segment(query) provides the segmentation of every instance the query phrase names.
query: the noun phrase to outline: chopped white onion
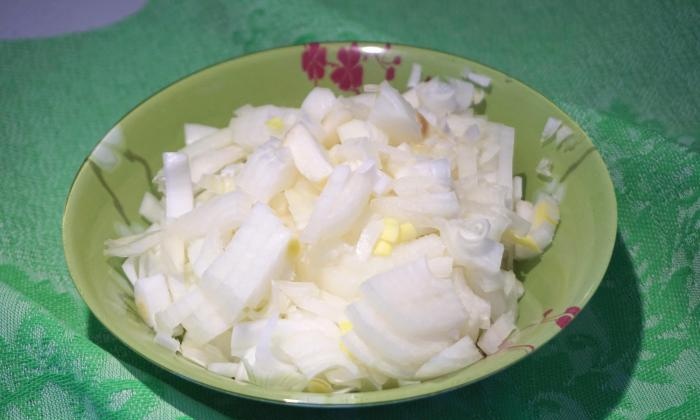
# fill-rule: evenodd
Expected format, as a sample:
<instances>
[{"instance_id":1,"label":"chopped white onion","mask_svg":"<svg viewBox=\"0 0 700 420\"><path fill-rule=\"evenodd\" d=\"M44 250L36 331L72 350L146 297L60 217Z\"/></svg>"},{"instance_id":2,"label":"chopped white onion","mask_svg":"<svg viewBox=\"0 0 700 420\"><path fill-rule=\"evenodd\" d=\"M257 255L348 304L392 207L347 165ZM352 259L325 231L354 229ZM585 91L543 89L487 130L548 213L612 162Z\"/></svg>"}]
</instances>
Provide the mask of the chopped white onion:
<instances>
[{"instance_id":1,"label":"chopped white onion","mask_svg":"<svg viewBox=\"0 0 700 420\"><path fill-rule=\"evenodd\" d=\"M417 86L421 79L422 66L421 65L417 63L413 63L411 68L411 72L408 79L407 84L408 87L411 88Z\"/></svg>"},{"instance_id":2,"label":"chopped white onion","mask_svg":"<svg viewBox=\"0 0 700 420\"><path fill-rule=\"evenodd\" d=\"M140 258L137 256L131 256L126 258L122 265L122 270L131 284L134 286L139 276L137 270L137 262Z\"/></svg>"},{"instance_id":3,"label":"chopped white onion","mask_svg":"<svg viewBox=\"0 0 700 420\"><path fill-rule=\"evenodd\" d=\"M515 328L514 319L514 314L510 312L502 314L482 335L477 342L480 349L488 355L496 353L501 345Z\"/></svg>"},{"instance_id":4,"label":"chopped white onion","mask_svg":"<svg viewBox=\"0 0 700 420\"><path fill-rule=\"evenodd\" d=\"M329 176L333 169L326 155L325 149L319 144L306 127L302 124L297 124L289 130L285 138L285 145L291 153L292 158L297 169L303 176L313 182L319 182L324 180Z\"/></svg>"},{"instance_id":5,"label":"chopped white onion","mask_svg":"<svg viewBox=\"0 0 700 420\"><path fill-rule=\"evenodd\" d=\"M164 216L164 210L159 200L154 197L151 193L147 191L144 195L141 203L139 209L139 214L146 218L149 222L154 223L162 223Z\"/></svg>"},{"instance_id":6,"label":"chopped white onion","mask_svg":"<svg viewBox=\"0 0 700 420\"><path fill-rule=\"evenodd\" d=\"M302 103L301 110L309 116L313 120L319 122L323 120L324 118L332 108L336 101L336 97L330 89L325 88L315 87L307 96Z\"/></svg>"},{"instance_id":7,"label":"chopped white onion","mask_svg":"<svg viewBox=\"0 0 700 420\"><path fill-rule=\"evenodd\" d=\"M157 332L154 338L154 342L155 342L170 351L174 353L180 350L180 342L172 337L168 334L161 332Z\"/></svg>"},{"instance_id":8,"label":"chopped white onion","mask_svg":"<svg viewBox=\"0 0 700 420\"><path fill-rule=\"evenodd\" d=\"M220 375L232 378L236 376L239 370L240 366L238 363L224 362L216 362L207 364L207 369L212 372Z\"/></svg>"},{"instance_id":9,"label":"chopped white onion","mask_svg":"<svg viewBox=\"0 0 700 420\"><path fill-rule=\"evenodd\" d=\"M483 358L483 356L472 340L469 336L465 336L455 343L446 348L429 360L418 369L415 376L418 379L427 379L432 378L456 371L472 364Z\"/></svg>"},{"instance_id":10,"label":"chopped white onion","mask_svg":"<svg viewBox=\"0 0 700 420\"><path fill-rule=\"evenodd\" d=\"M269 389L329 393L380 390L392 385L406 386L460 370L497 351L513 330L523 287L511 270L513 260L540 255L553 241L565 187L552 179L533 203L524 199L523 177L513 175L515 129L488 120L473 106L483 102L492 82L490 78L466 69L462 79L433 77L422 81L421 65L413 64L408 82L410 89L402 94L386 83L364 86L364 93L349 97L337 96L328 88L313 88L298 108L247 105L237 109L228 126L222 129L196 124L185 125L185 148L163 155L164 167L153 180L163 199L145 192L138 211L151 225L116 223L114 228L123 237L105 242L105 255L124 257L122 272L133 286L137 312L155 332L155 342L216 374ZM544 125L542 142L554 137L558 146L572 136L573 130L552 117ZM114 163L110 153L124 149L115 143L102 149L101 161ZM543 159L536 171L551 178L550 161Z\"/></svg>"},{"instance_id":11,"label":"chopped white onion","mask_svg":"<svg viewBox=\"0 0 700 420\"><path fill-rule=\"evenodd\" d=\"M306 227L299 237L301 241L307 243L315 243L321 240L328 240L336 238L347 232L359 217L365 208L373 187L373 175L374 165L370 163L359 168L353 172L348 167L343 165L336 167L327 182L325 187L316 201L313 212Z\"/></svg>"},{"instance_id":12,"label":"chopped white onion","mask_svg":"<svg viewBox=\"0 0 700 420\"><path fill-rule=\"evenodd\" d=\"M201 287L209 299L218 304L227 322L232 323L245 307L256 307L265 296L270 287L270 282L285 269L287 254L287 247L291 238L291 233L267 205L256 204L243 224L236 232L224 251L209 267L203 274Z\"/></svg>"},{"instance_id":13,"label":"chopped white onion","mask_svg":"<svg viewBox=\"0 0 700 420\"><path fill-rule=\"evenodd\" d=\"M555 143L558 147L560 145L573 134L573 130L568 126L564 124L563 123L556 132L555 139Z\"/></svg>"},{"instance_id":14,"label":"chopped white onion","mask_svg":"<svg viewBox=\"0 0 700 420\"><path fill-rule=\"evenodd\" d=\"M241 190L247 193L257 201L267 203L272 197L294 184L296 173L292 156L289 150L283 146L281 141L273 139L259 146L249 157L237 178L237 183Z\"/></svg>"},{"instance_id":15,"label":"chopped white onion","mask_svg":"<svg viewBox=\"0 0 700 420\"><path fill-rule=\"evenodd\" d=\"M468 80L484 88L488 88L490 86L491 82L491 78L485 75L471 72L470 71L467 75Z\"/></svg>"},{"instance_id":16,"label":"chopped white onion","mask_svg":"<svg viewBox=\"0 0 700 420\"><path fill-rule=\"evenodd\" d=\"M539 162L535 170L537 174L546 179L550 179L553 177L552 170L552 164L551 160L546 158L542 158Z\"/></svg>"},{"instance_id":17,"label":"chopped white onion","mask_svg":"<svg viewBox=\"0 0 700 420\"><path fill-rule=\"evenodd\" d=\"M184 130L185 144L189 145L201 139L211 135L218 131L218 128L196 123L186 123L184 126Z\"/></svg>"},{"instance_id":18,"label":"chopped white onion","mask_svg":"<svg viewBox=\"0 0 700 420\"><path fill-rule=\"evenodd\" d=\"M540 137L540 142L545 142L551 138L557 131L562 124L562 121L558 119L553 117L549 117L546 122Z\"/></svg>"},{"instance_id":19,"label":"chopped white onion","mask_svg":"<svg viewBox=\"0 0 700 420\"><path fill-rule=\"evenodd\" d=\"M380 86L380 90L375 103L369 115L369 121L375 125L388 135L391 144L399 144L403 142L416 142L420 140L420 126L417 120L415 111L411 105L390 85L385 81Z\"/></svg>"},{"instance_id":20,"label":"chopped white onion","mask_svg":"<svg viewBox=\"0 0 700 420\"><path fill-rule=\"evenodd\" d=\"M162 275L155 275L155 276L139 278L136 282L134 289L134 298L137 311L150 327L155 327L155 314L160 311L168 307L171 303L171 299L165 277Z\"/></svg>"},{"instance_id":21,"label":"chopped white onion","mask_svg":"<svg viewBox=\"0 0 700 420\"><path fill-rule=\"evenodd\" d=\"M192 210L193 206L193 195L190 171L187 154L179 153L163 153L165 188L165 211L167 219L174 219Z\"/></svg>"},{"instance_id":22,"label":"chopped white onion","mask_svg":"<svg viewBox=\"0 0 700 420\"><path fill-rule=\"evenodd\" d=\"M190 160L190 175L192 183L197 183L201 180L203 176L211 175L219 171L226 166L239 161L245 157L245 153L243 149L235 145L231 145L223 148L200 154Z\"/></svg>"}]
</instances>

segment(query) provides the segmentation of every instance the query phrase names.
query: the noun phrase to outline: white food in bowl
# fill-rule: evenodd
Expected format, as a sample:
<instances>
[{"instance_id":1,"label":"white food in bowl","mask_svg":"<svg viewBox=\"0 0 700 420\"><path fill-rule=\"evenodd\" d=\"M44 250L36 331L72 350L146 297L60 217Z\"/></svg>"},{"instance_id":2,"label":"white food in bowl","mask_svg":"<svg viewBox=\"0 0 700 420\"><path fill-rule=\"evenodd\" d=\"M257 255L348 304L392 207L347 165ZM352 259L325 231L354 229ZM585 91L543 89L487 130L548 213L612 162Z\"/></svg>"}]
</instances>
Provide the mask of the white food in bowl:
<instances>
[{"instance_id":1,"label":"white food in bowl","mask_svg":"<svg viewBox=\"0 0 700 420\"><path fill-rule=\"evenodd\" d=\"M522 179L512 176L515 130L474 114L472 106L484 93L468 81L454 79L419 82L421 67L414 67L410 89L402 94L385 82L356 97L336 97L329 89L313 88L299 109L270 106L238 108L229 126L219 129L190 123L185 127L185 148L164 154L164 168L154 180L163 197L146 192L139 211L151 225L143 232L106 242L106 254L126 258L122 267L133 287L139 315L154 329L154 341L215 373L269 388L316 392L360 391L413 383L459 370L495 352L513 330L522 286L511 271L513 259L537 256L551 243L559 219L557 199L543 192L534 203L523 201ZM468 71L467 79L484 88L491 84L489 79ZM554 136L560 124L549 120L542 139Z\"/></svg>"}]
</instances>

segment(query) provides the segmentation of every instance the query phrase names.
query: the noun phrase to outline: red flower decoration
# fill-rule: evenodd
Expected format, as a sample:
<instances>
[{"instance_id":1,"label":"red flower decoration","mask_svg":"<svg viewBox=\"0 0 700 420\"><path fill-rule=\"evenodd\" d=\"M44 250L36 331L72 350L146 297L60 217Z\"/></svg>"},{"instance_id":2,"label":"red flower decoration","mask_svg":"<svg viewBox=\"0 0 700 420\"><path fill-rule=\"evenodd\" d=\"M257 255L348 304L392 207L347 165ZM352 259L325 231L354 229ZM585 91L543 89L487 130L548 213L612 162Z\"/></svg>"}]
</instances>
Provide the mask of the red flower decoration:
<instances>
[{"instance_id":1,"label":"red flower decoration","mask_svg":"<svg viewBox=\"0 0 700 420\"><path fill-rule=\"evenodd\" d=\"M326 73L326 66L332 69L330 78L342 91L353 91L358 94L363 83L364 70L362 65L370 63L370 57L384 72L384 79L393 80L396 76L396 69L403 62L399 55L388 57L387 52L392 46L386 43L384 51L377 53L364 53L357 43L353 41L351 45L339 49L336 55L338 62L327 60L327 49L318 43L307 44L302 51L301 60L302 69L307 75L309 80L317 84L319 80L323 79Z\"/></svg>"},{"instance_id":2,"label":"red flower decoration","mask_svg":"<svg viewBox=\"0 0 700 420\"><path fill-rule=\"evenodd\" d=\"M563 315L556 319L555 323L561 328L563 329L565 327L573 320L573 316L566 314L568 315Z\"/></svg>"},{"instance_id":3,"label":"red flower decoration","mask_svg":"<svg viewBox=\"0 0 700 420\"><path fill-rule=\"evenodd\" d=\"M580 308L576 306L574 306L567 308L564 312L573 316L576 316L581 310Z\"/></svg>"},{"instance_id":4,"label":"red flower decoration","mask_svg":"<svg viewBox=\"0 0 700 420\"><path fill-rule=\"evenodd\" d=\"M395 75L395 71L394 67L388 67L386 70L385 75L385 79L388 81L390 81L394 79Z\"/></svg>"},{"instance_id":5,"label":"red flower decoration","mask_svg":"<svg viewBox=\"0 0 700 420\"><path fill-rule=\"evenodd\" d=\"M302 68L307 74L309 80L316 81L323 78L325 73L325 67L327 63L326 54L326 48L322 47L319 43L310 43L305 48L302 54L301 60Z\"/></svg>"},{"instance_id":6,"label":"red flower decoration","mask_svg":"<svg viewBox=\"0 0 700 420\"><path fill-rule=\"evenodd\" d=\"M343 91L356 90L362 85L363 77L363 69L360 62L361 54L357 44L353 43L350 47L340 49L337 54L337 58L340 63L336 69L331 74L331 78L336 85Z\"/></svg>"}]
</instances>

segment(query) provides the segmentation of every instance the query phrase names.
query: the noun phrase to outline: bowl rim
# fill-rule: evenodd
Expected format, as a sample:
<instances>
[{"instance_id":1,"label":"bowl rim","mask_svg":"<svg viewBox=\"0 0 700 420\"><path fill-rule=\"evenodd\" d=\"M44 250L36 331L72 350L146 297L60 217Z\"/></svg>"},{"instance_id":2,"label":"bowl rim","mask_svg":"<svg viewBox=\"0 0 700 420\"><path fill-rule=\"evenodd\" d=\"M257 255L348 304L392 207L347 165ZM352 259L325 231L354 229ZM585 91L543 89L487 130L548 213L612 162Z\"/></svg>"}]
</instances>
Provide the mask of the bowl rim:
<instances>
[{"instance_id":1,"label":"bowl rim","mask_svg":"<svg viewBox=\"0 0 700 420\"><path fill-rule=\"evenodd\" d=\"M324 401L320 401L309 397L305 399L267 397L235 391L219 387L180 373L164 364L154 360L132 346L112 329L92 308L90 299L78 282L76 270L71 261L75 258L67 252L70 235L67 229L69 205L74 194L76 183L88 165L91 155L112 129L135 112L144 104L160 94L189 78L233 61L253 59L257 56L299 48L314 43L333 48L339 48L350 43L355 43L361 46L385 46L387 41L347 40L332 40L288 44L241 54L224 59L197 69L157 89L134 105L111 125L109 130L100 137L82 161L72 180L64 203L61 221L61 231L64 259L73 284L93 316L101 323L103 327L129 349L150 363L180 378L215 391L257 402L269 403L290 407L333 408L354 408L396 404L429 397L448 392L476 383L500 372L524 360L546 345L560 333L561 329L548 336L532 351L525 353L478 377L456 384L446 386L427 392L417 392L382 399L382 395L401 388L364 392L360 394L378 396L368 401L344 402L325 401L333 399L334 395L287 391L296 397L324 395ZM496 68L476 60L437 48L390 42L391 46L426 53L436 53L452 58L477 64L521 87L529 94L567 116L573 129L583 133L584 139L591 144L605 169L605 175L603 181L606 185L605 192L611 194L609 202L610 208L607 216L611 227L612 237L606 244L606 248L601 255L605 255L605 264L598 265L593 281L586 292L576 304L582 311L598 289L609 267L616 241L618 219L617 198L607 165L590 136L572 117L555 103L537 90L523 82Z\"/></svg>"}]
</instances>

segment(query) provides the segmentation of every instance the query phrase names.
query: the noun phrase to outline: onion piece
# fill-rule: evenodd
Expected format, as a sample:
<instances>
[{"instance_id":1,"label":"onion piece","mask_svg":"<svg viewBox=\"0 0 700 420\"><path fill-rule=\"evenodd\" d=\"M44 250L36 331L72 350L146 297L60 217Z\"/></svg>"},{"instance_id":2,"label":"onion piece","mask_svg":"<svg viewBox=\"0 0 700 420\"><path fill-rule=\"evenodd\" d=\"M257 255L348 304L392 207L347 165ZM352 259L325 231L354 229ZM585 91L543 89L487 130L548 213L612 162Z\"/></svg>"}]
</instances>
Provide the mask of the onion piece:
<instances>
[{"instance_id":1,"label":"onion piece","mask_svg":"<svg viewBox=\"0 0 700 420\"><path fill-rule=\"evenodd\" d=\"M152 223L162 223L164 216L164 211L163 207L161 203L154 195L147 191L145 192L140 205L139 210L139 214L145 218Z\"/></svg>"},{"instance_id":2,"label":"onion piece","mask_svg":"<svg viewBox=\"0 0 700 420\"><path fill-rule=\"evenodd\" d=\"M155 327L155 314L169 306L171 302L171 299L167 284L164 276L160 275L139 278L136 282L134 289L134 298L137 311L144 321L151 327Z\"/></svg>"},{"instance_id":3,"label":"onion piece","mask_svg":"<svg viewBox=\"0 0 700 420\"><path fill-rule=\"evenodd\" d=\"M435 277L440 278L447 278L451 277L453 268L453 258L448 256L441 257L437 257L428 259L427 261L430 271Z\"/></svg>"},{"instance_id":4,"label":"onion piece","mask_svg":"<svg viewBox=\"0 0 700 420\"><path fill-rule=\"evenodd\" d=\"M496 353L501 345L515 328L514 320L515 316L512 312L507 312L502 315L482 334L477 343L480 349L488 355Z\"/></svg>"},{"instance_id":5,"label":"onion piece","mask_svg":"<svg viewBox=\"0 0 700 420\"><path fill-rule=\"evenodd\" d=\"M301 110L313 120L318 122L322 121L334 105L336 101L336 97L330 89L318 87L316 87L311 90L302 103Z\"/></svg>"},{"instance_id":6,"label":"onion piece","mask_svg":"<svg viewBox=\"0 0 700 420\"><path fill-rule=\"evenodd\" d=\"M235 163L241 160L245 157L245 153L243 149L236 145L232 145L207 152L190 159L190 175L192 183L199 183L203 176L213 174L230 164Z\"/></svg>"},{"instance_id":7,"label":"onion piece","mask_svg":"<svg viewBox=\"0 0 700 420\"><path fill-rule=\"evenodd\" d=\"M268 105L257 107L247 105L237 109L229 125L229 131L232 142L242 147L249 152L253 152L272 138L282 139L288 127L301 120L299 111L294 109L284 108ZM274 127L274 124L269 124L270 120L281 122L281 127ZM198 141L191 146L198 145Z\"/></svg>"},{"instance_id":8,"label":"onion piece","mask_svg":"<svg viewBox=\"0 0 700 420\"><path fill-rule=\"evenodd\" d=\"M411 72L408 79L407 84L408 88L412 88L418 85L421 79L422 66L421 65L417 63L413 63L411 68Z\"/></svg>"},{"instance_id":9,"label":"onion piece","mask_svg":"<svg viewBox=\"0 0 700 420\"><path fill-rule=\"evenodd\" d=\"M311 379L331 369L341 369L346 371L350 376L357 377L359 373L357 366L345 355L339 346L337 338L328 336L316 330L310 330L288 336L279 341L278 345L280 349L307 379Z\"/></svg>"},{"instance_id":10,"label":"onion piece","mask_svg":"<svg viewBox=\"0 0 700 420\"><path fill-rule=\"evenodd\" d=\"M160 243L161 239L161 233L159 229L153 229L142 233L105 241L105 255L121 257L129 257L143 254Z\"/></svg>"},{"instance_id":11,"label":"onion piece","mask_svg":"<svg viewBox=\"0 0 700 420\"><path fill-rule=\"evenodd\" d=\"M488 219L478 218L471 219L446 221L440 223L440 231L441 237L446 244L457 264L468 267L478 267L491 273L499 270L504 249L502 244L488 237L492 228Z\"/></svg>"},{"instance_id":12,"label":"onion piece","mask_svg":"<svg viewBox=\"0 0 700 420\"><path fill-rule=\"evenodd\" d=\"M417 195L412 195L403 197L385 196L374 199L371 203L371 209L386 217L392 217L408 221L417 226L424 227L434 227L434 218L450 218L455 217L459 214L460 210L459 200L454 192L449 192L429 193Z\"/></svg>"},{"instance_id":13,"label":"onion piece","mask_svg":"<svg viewBox=\"0 0 700 420\"><path fill-rule=\"evenodd\" d=\"M455 343L446 348L429 360L418 369L415 375L417 379L425 380L450 373L459 370L476 362L484 357L469 336L465 336Z\"/></svg>"},{"instance_id":14,"label":"onion piece","mask_svg":"<svg viewBox=\"0 0 700 420\"><path fill-rule=\"evenodd\" d=\"M491 82L491 78L485 75L471 72L470 71L467 75L467 79L479 86L484 87L482 88L487 88L490 86Z\"/></svg>"},{"instance_id":15,"label":"onion piece","mask_svg":"<svg viewBox=\"0 0 700 420\"><path fill-rule=\"evenodd\" d=\"M459 325L466 320L466 314L453 289L450 281L436 279L429 270L426 260L422 258L411 263L393 269L375 276L363 283L361 287L362 294L381 315L399 332L411 337L427 339L438 339L452 338L459 329Z\"/></svg>"},{"instance_id":16,"label":"onion piece","mask_svg":"<svg viewBox=\"0 0 700 420\"><path fill-rule=\"evenodd\" d=\"M390 85L385 81L380 84L380 90L375 103L367 119L382 130L389 137L391 144L399 144L403 142L415 142L420 141L420 126L417 119L416 113L412 106Z\"/></svg>"},{"instance_id":17,"label":"onion piece","mask_svg":"<svg viewBox=\"0 0 700 420\"><path fill-rule=\"evenodd\" d=\"M465 111L471 106L474 93L474 84L458 79L449 79L449 82L455 91L455 99L457 103L457 111Z\"/></svg>"},{"instance_id":18,"label":"onion piece","mask_svg":"<svg viewBox=\"0 0 700 420\"><path fill-rule=\"evenodd\" d=\"M211 135L218 131L218 128L196 123L186 123L184 126L184 132L185 144L189 145L201 139Z\"/></svg>"},{"instance_id":19,"label":"onion piece","mask_svg":"<svg viewBox=\"0 0 700 420\"><path fill-rule=\"evenodd\" d=\"M553 117L549 117L546 122L539 140L543 143L550 139L557 131L562 124L562 121L558 119Z\"/></svg>"},{"instance_id":20,"label":"onion piece","mask_svg":"<svg viewBox=\"0 0 700 420\"><path fill-rule=\"evenodd\" d=\"M249 157L237 178L239 188L261 203L266 203L274 196L294 184L297 173L294 164L292 156L288 149L282 146L282 141L273 139L258 147Z\"/></svg>"},{"instance_id":21,"label":"onion piece","mask_svg":"<svg viewBox=\"0 0 700 420\"><path fill-rule=\"evenodd\" d=\"M160 345L168 350L173 353L174 353L180 350L180 342L172 337L168 334L161 332L157 332L154 338L154 342Z\"/></svg>"},{"instance_id":22,"label":"onion piece","mask_svg":"<svg viewBox=\"0 0 700 420\"><path fill-rule=\"evenodd\" d=\"M251 197L241 192L235 191L214 198L201 205L190 212L172 221L166 226L165 230L174 234L184 240L189 240L205 236L210 230L223 231L238 228L243 221L249 214L252 202Z\"/></svg>"},{"instance_id":23,"label":"onion piece","mask_svg":"<svg viewBox=\"0 0 700 420\"><path fill-rule=\"evenodd\" d=\"M242 358L249 350L253 349L260 338L267 321L268 320L258 320L256 321L242 322L235 325L232 331L230 346L232 356Z\"/></svg>"},{"instance_id":24,"label":"onion piece","mask_svg":"<svg viewBox=\"0 0 700 420\"><path fill-rule=\"evenodd\" d=\"M496 129L499 146L498 169L498 184L504 188L506 196L506 200L505 205L507 209L512 209L513 203L512 194L513 186L513 165L514 145L515 135L514 128L498 124Z\"/></svg>"},{"instance_id":25,"label":"onion piece","mask_svg":"<svg viewBox=\"0 0 700 420\"><path fill-rule=\"evenodd\" d=\"M313 182L320 182L324 180L329 176L333 169L326 155L325 149L322 148L306 127L302 124L297 124L288 131L284 141L286 146L289 150L297 170L305 177Z\"/></svg>"},{"instance_id":26,"label":"onion piece","mask_svg":"<svg viewBox=\"0 0 700 420\"><path fill-rule=\"evenodd\" d=\"M207 369L212 372L220 375L232 378L236 376L240 366L238 363L224 362L215 362L207 364Z\"/></svg>"},{"instance_id":27,"label":"onion piece","mask_svg":"<svg viewBox=\"0 0 700 420\"><path fill-rule=\"evenodd\" d=\"M418 339L414 337L407 337L398 332L394 324L390 324L383 315L378 312L375 306L370 304L367 300L361 299L348 307L346 312L348 319L352 323L354 332L367 344L370 349L378 354L385 360L391 360L393 364L414 370L448 344L447 340L434 340Z\"/></svg>"},{"instance_id":28,"label":"onion piece","mask_svg":"<svg viewBox=\"0 0 700 420\"><path fill-rule=\"evenodd\" d=\"M552 164L551 160L546 158L542 158L539 162L535 170L538 175L546 179L550 179L553 177L552 170Z\"/></svg>"},{"instance_id":29,"label":"onion piece","mask_svg":"<svg viewBox=\"0 0 700 420\"><path fill-rule=\"evenodd\" d=\"M309 181L304 178L300 178L292 188L285 190L284 195L288 204L288 209L295 223L297 230L301 231L306 227L313 211L315 203L319 195L315 188Z\"/></svg>"},{"instance_id":30,"label":"onion piece","mask_svg":"<svg viewBox=\"0 0 700 420\"><path fill-rule=\"evenodd\" d=\"M303 243L312 244L324 240L336 239L346 233L360 216L366 206L373 187L373 175L374 165L369 163L352 172L349 167L342 165L336 167L327 182L315 204L314 209L307 225L299 237Z\"/></svg>"},{"instance_id":31,"label":"onion piece","mask_svg":"<svg viewBox=\"0 0 700 420\"><path fill-rule=\"evenodd\" d=\"M432 78L431 80L416 86L416 91L422 108L424 108L438 117L443 117L448 114L453 112L457 109L458 105L455 86L449 83L444 82L437 78ZM431 125L438 125L434 122L431 122ZM469 97L469 102L472 100Z\"/></svg>"},{"instance_id":32,"label":"onion piece","mask_svg":"<svg viewBox=\"0 0 700 420\"><path fill-rule=\"evenodd\" d=\"M165 183L165 208L166 218L173 219L191 211L193 207L193 194L189 163L187 155L183 153L164 153L163 158L164 166L163 170Z\"/></svg>"},{"instance_id":33,"label":"onion piece","mask_svg":"<svg viewBox=\"0 0 700 420\"><path fill-rule=\"evenodd\" d=\"M367 345L353 330L342 337L342 342L351 354L365 366L371 370L375 370L384 375L395 378L404 379L412 378L414 373L414 369L399 366L391 361L382 358L371 349Z\"/></svg>"},{"instance_id":34,"label":"onion piece","mask_svg":"<svg viewBox=\"0 0 700 420\"><path fill-rule=\"evenodd\" d=\"M268 389L273 389L299 391L303 390L308 384L308 380L296 367L291 364L280 361L271 351L272 341L272 337L277 321L277 317L271 317L264 327L258 344L255 349L253 357L249 358L247 357L242 360L247 372L249 382Z\"/></svg>"},{"instance_id":35,"label":"onion piece","mask_svg":"<svg viewBox=\"0 0 700 420\"><path fill-rule=\"evenodd\" d=\"M229 325L239 316L245 307L256 307L270 290L270 282L287 267L288 247L291 237L291 233L267 205L256 203L247 219L236 232L224 251L209 267L204 273L201 283L201 287L205 294L218 308Z\"/></svg>"},{"instance_id":36,"label":"onion piece","mask_svg":"<svg viewBox=\"0 0 700 420\"><path fill-rule=\"evenodd\" d=\"M562 124L556 132L555 139L555 143L558 147L573 134L573 130L568 126L564 124Z\"/></svg>"},{"instance_id":37,"label":"onion piece","mask_svg":"<svg viewBox=\"0 0 700 420\"><path fill-rule=\"evenodd\" d=\"M384 224L382 220L378 219L373 219L364 227L359 237L355 247L355 250L360 261L364 261L368 259L372 253L373 250L376 243L384 229Z\"/></svg>"},{"instance_id":38,"label":"onion piece","mask_svg":"<svg viewBox=\"0 0 700 420\"><path fill-rule=\"evenodd\" d=\"M139 256L130 256L123 262L121 266L122 270L131 284L134 286L139 276L137 271Z\"/></svg>"}]
</instances>

